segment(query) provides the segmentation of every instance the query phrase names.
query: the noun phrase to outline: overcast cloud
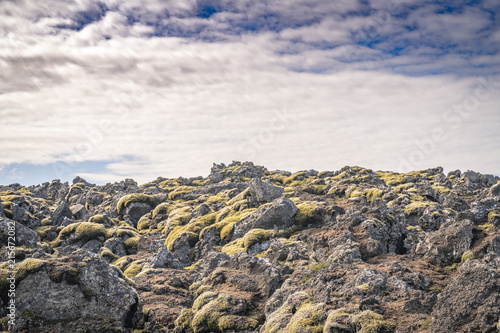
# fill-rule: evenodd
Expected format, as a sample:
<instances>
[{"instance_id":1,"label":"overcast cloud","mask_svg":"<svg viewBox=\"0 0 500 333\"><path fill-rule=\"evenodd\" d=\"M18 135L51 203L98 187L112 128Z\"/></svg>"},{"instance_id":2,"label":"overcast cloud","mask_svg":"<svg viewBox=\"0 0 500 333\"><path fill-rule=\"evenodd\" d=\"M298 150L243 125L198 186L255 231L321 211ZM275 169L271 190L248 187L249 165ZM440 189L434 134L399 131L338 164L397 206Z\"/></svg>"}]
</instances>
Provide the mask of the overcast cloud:
<instances>
[{"instance_id":1,"label":"overcast cloud","mask_svg":"<svg viewBox=\"0 0 500 333\"><path fill-rule=\"evenodd\" d=\"M334 1L320 0L294 1L284 0L262 1L153 1L119 0L66 2L50 0L39 2L0 0L0 184L44 182L56 178L70 180L77 174L91 181L102 183L131 177L143 183L160 176L169 177L207 175L212 163L251 160L268 168L295 171L302 169L335 170L345 165L360 165L374 169L406 171L441 165L447 169L472 169L485 173L500 174L500 74L500 31L497 16L500 12L499 1Z\"/></svg>"}]
</instances>

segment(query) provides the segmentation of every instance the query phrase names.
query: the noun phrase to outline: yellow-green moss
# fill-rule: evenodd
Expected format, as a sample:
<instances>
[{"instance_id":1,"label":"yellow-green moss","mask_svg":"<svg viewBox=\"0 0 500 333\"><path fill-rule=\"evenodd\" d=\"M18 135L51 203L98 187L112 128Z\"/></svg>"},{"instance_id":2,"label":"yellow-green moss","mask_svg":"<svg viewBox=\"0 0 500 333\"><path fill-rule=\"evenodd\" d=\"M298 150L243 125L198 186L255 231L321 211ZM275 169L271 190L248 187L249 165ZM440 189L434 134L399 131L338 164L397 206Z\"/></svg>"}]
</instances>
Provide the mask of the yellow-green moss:
<instances>
[{"instance_id":1,"label":"yellow-green moss","mask_svg":"<svg viewBox=\"0 0 500 333\"><path fill-rule=\"evenodd\" d=\"M492 227L493 229L493 224L489 223L485 223L487 224L483 224L476 227L478 230L489 231Z\"/></svg>"},{"instance_id":2,"label":"yellow-green moss","mask_svg":"<svg viewBox=\"0 0 500 333\"><path fill-rule=\"evenodd\" d=\"M356 332L363 333L372 333L387 332L391 332L396 328L396 323L392 320L385 320L383 316L372 311L366 310L357 315L353 316L352 319L353 323L355 324L357 329Z\"/></svg>"},{"instance_id":3,"label":"yellow-green moss","mask_svg":"<svg viewBox=\"0 0 500 333\"><path fill-rule=\"evenodd\" d=\"M306 227L307 225L315 222L315 211L317 207L317 205L311 202L304 202L297 205L298 210L295 216L295 218L296 224L302 227Z\"/></svg>"},{"instance_id":4,"label":"yellow-green moss","mask_svg":"<svg viewBox=\"0 0 500 333\"><path fill-rule=\"evenodd\" d=\"M232 315L226 315L220 317L218 321L218 327L221 332L239 332L244 331L253 330L258 327L259 321L251 317L244 317Z\"/></svg>"},{"instance_id":5,"label":"yellow-green moss","mask_svg":"<svg viewBox=\"0 0 500 333\"><path fill-rule=\"evenodd\" d=\"M474 259L474 255L472 251L469 251L465 252L462 256L461 261L462 263L468 260L470 260Z\"/></svg>"},{"instance_id":6,"label":"yellow-green moss","mask_svg":"<svg viewBox=\"0 0 500 333\"><path fill-rule=\"evenodd\" d=\"M148 217L145 216L142 216L139 220L137 224L137 230L141 231L149 229L151 224L150 225L151 221Z\"/></svg>"},{"instance_id":7,"label":"yellow-green moss","mask_svg":"<svg viewBox=\"0 0 500 333\"><path fill-rule=\"evenodd\" d=\"M323 333L323 324L328 316L324 310L325 304L322 303L318 304L307 302L303 304L293 316L290 321L285 330L289 333L301 332L312 333Z\"/></svg>"},{"instance_id":8,"label":"yellow-green moss","mask_svg":"<svg viewBox=\"0 0 500 333\"><path fill-rule=\"evenodd\" d=\"M370 288L369 284L364 284L356 286L357 289L367 292L370 292L371 290L371 286Z\"/></svg>"},{"instance_id":9,"label":"yellow-green moss","mask_svg":"<svg viewBox=\"0 0 500 333\"><path fill-rule=\"evenodd\" d=\"M230 311L231 305L229 301L229 296L225 294L220 294L217 298L212 300L206 304L195 314L191 323L191 326L194 332L194 333L211 332L220 332L219 324L219 320L222 316Z\"/></svg>"},{"instance_id":10,"label":"yellow-green moss","mask_svg":"<svg viewBox=\"0 0 500 333\"><path fill-rule=\"evenodd\" d=\"M137 249L137 245L140 238L140 237L135 236L137 237L129 237L124 243L126 248L131 249Z\"/></svg>"},{"instance_id":11,"label":"yellow-green moss","mask_svg":"<svg viewBox=\"0 0 500 333\"><path fill-rule=\"evenodd\" d=\"M189 186L180 186L176 188L173 191L168 194L168 198L171 200L175 200L180 196L185 194L189 194L190 192L196 188L197 187Z\"/></svg>"},{"instance_id":12,"label":"yellow-green moss","mask_svg":"<svg viewBox=\"0 0 500 333\"><path fill-rule=\"evenodd\" d=\"M399 173L391 172L377 172L377 175L383 180L384 180L388 187L389 186L396 186L402 184L406 182L404 175Z\"/></svg>"},{"instance_id":13,"label":"yellow-green moss","mask_svg":"<svg viewBox=\"0 0 500 333\"><path fill-rule=\"evenodd\" d=\"M425 208L434 205L438 204L434 202L418 201L416 201L409 204L405 207L404 211L406 215L410 215L416 212L417 212L417 210L421 208Z\"/></svg>"},{"instance_id":14,"label":"yellow-green moss","mask_svg":"<svg viewBox=\"0 0 500 333\"><path fill-rule=\"evenodd\" d=\"M236 240L227 244L222 247L221 252L223 252L229 255L232 255L242 251L245 251L244 247L243 240L244 239L240 238Z\"/></svg>"},{"instance_id":15,"label":"yellow-green moss","mask_svg":"<svg viewBox=\"0 0 500 333\"><path fill-rule=\"evenodd\" d=\"M330 265L328 264L330 263L321 263L316 265L315 264L312 268L313 273L314 272L318 272L322 270L324 268Z\"/></svg>"},{"instance_id":16,"label":"yellow-green moss","mask_svg":"<svg viewBox=\"0 0 500 333\"><path fill-rule=\"evenodd\" d=\"M214 223L216 218L216 213L211 213L198 218L184 226L178 226L174 227L172 231L168 235L165 244L171 252L173 248L173 242L185 232L188 236L190 242L196 242L199 238L201 231L206 227Z\"/></svg>"},{"instance_id":17,"label":"yellow-green moss","mask_svg":"<svg viewBox=\"0 0 500 333\"><path fill-rule=\"evenodd\" d=\"M451 189L448 188L444 186L432 186L432 188L441 194L443 194L451 192Z\"/></svg>"},{"instance_id":18,"label":"yellow-green moss","mask_svg":"<svg viewBox=\"0 0 500 333\"><path fill-rule=\"evenodd\" d=\"M154 197L150 195L139 193L133 193L135 194L130 194L125 196L120 199L117 205L117 211L120 212L131 203L139 202L142 203L147 203L151 206L155 205L156 201Z\"/></svg>"},{"instance_id":19,"label":"yellow-green moss","mask_svg":"<svg viewBox=\"0 0 500 333\"><path fill-rule=\"evenodd\" d=\"M217 215L216 223L214 225L216 228L216 230L219 234L222 241L225 242L229 241L230 238L233 231L233 225L245 217L249 214L256 210L255 208L249 208L251 209L246 209L242 211L234 211L230 209L224 212L224 218L220 219L222 212Z\"/></svg>"},{"instance_id":20,"label":"yellow-green moss","mask_svg":"<svg viewBox=\"0 0 500 333\"><path fill-rule=\"evenodd\" d=\"M28 258L20 262L16 267L16 272L17 270L16 279L19 281L25 278L28 274L32 274L35 273L40 270L45 263L45 261L43 260L32 258Z\"/></svg>"},{"instance_id":21,"label":"yellow-green moss","mask_svg":"<svg viewBox=\"0 0 500 333\"><path fill-rule=\"evenodd\" d=\"M492 222L496 219L500 219L500 214L495 210L490 210L488 214L488 222Z\"/></svg>"},{"instance_id":22,"label":"yellow-green moss","mask_svg":"<svg viewBox=\"0 0 500 333\"><path fill-rule=\"evenodd\" d=\"M259 243L261 243L273 237L274 233L272 230L257 229L253 229L248 232L247 232L243 238L243 240L244 250L247 251L253 245Z\"/></svg>"},{"instance_id":23,"label":"yellow-green moss","mask_svg":"<svg viewBox=\"0 0 500 333\"><path fill-rule=\"evenodd\" d=\"M421 322L420 327L420 329L424 330L428 328L432 322L432 317L429 318Z\"/></svg>"},{"instance_id":24,"label":"yellow-green moss","mask_svg":"<svg viewBox=\"0 0 500 333\"><path fill-rule=\"evenodd\" d=\"M127 277L133 277L139 274L142 270L142 269L141 265L137 264L136 262L132 262L127 268L124 272L124 275Z\"/></svg>"},{"instance_id":25,"label":"yellow-green moss","mask_svg":"<svg viewBox=\"0 0 500 333\"><path fill-rule=\"evenodd\" d=\"M373 202L375 199L380 198L382 197L383 193L383 191L377 188L373 188L365 191L365 193L364 193L369 202Z\"/></svg>"},{"instance_id":26,"label":"yellow-green moss","mask_svg":"<svg viewBox=\"0 0 500 333\"><path fill-rule=\"evenodd\" d=\"M81 238L90 239L95 239L99 237L105 237L106 235L106 230L103 225L95 223L87 222L82 222L77 226L75 231Z\"/></svg>"},{"instance_id":27,"label":"yellow-green moss","mask_svg":"<svg viewBox=\"0 0 500 333\"><path fill-rule=\"evenodd\" d=\"M192 309L196 312L200 310L204 305L217 298L218 294L214 292L210 291L207 291L197 297L193 304Z\"/></svg>"},{"instance_id":28,"label":"yellow-green moss","mask_svg":"<svg viewBox=\"0 0 500 333\"><path fill-rule=\"evenodd\" d=\"M194 314L192 310L193 309L182 309L182 310L179 316L176 320L175 322L177 326L185 330L185 331L189 331L190 325L192 321Z\"/></svg>"},{"instance_id":29,"label":"yellow-green moss","mask_svg":"<svg viewBox=\"0 0 500 333\"><path fill-rule=\"evenodd\" d=\"M90 218L89 221L90 222L101 224L104 224L106 221L106 217L98 214L99 215L95 215Z\"/></svg>"},{"instance_id":30,"label":"yellow-green moss","mask_svg":"<svg viewBox=\"0 0 500 333\"><path fill-rule=\"evenodd\" d=\"M106 259L110 262L114 261L120 258L116 255L108 248L106 247L101 247L101 248L98 254L102 257Z\"/></svg>"}]
</instances>

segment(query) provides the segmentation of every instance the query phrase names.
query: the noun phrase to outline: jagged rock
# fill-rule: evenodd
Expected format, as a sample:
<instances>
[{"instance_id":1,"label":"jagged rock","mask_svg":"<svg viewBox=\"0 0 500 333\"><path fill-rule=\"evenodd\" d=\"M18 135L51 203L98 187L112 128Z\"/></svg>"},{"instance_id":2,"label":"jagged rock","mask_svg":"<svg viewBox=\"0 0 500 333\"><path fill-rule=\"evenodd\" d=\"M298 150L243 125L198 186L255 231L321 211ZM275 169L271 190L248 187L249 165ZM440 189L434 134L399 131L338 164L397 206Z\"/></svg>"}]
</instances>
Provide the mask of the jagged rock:
<instances>
[{"instance_id":1,"label":"jagged rock","mask_svg":"<svg viewBox=\"0 0 500 333\"><path fill-rule=\"evenodd\" d=\"M2 241L2 246L6 246L8 241L9 237L14 237L16 246L24 246L30 248L38 248L40 247L36 244L41 241L39 236L36 232L21 224L13 220L6 218L0 218L0 238Z\"/></svg>"},{"instance_id":2,"label":"jagged rock","mask_svg":"<svg viewBox=\"0 0 500 333\"><path fill-rule=\"evenodd\" d=\"M250 230L258 228L263 229L272 229L276 228L281 229L285 229L290 227L294 224L293 216L297 213L298 209L292 201L285 197L281 197L276 199L271 203L260 208L256 211L243 219L234 224L234 229L232 239L233 240L241 237Z\"/></svg>"},{"instance_id":3,"label":"jagged rock","mask_svg":"<svg viewBox=\"0 0 500 333\"><path fill-rule=\"evenodd\" d=\"M4 218L5 216L3 205L1 201L0 202L0 218Z\"/></svg>"},{"instance_id":4,"label":"jagged rock","mask_svg":"<svg viewBox=\"0 0 500 333\"><path fill-rule=\"evenodd\" d=\"M121 238L116 237L112 237L104 242L103 246L107 247L111 252L120 257L122 257L126 255L126 250L124 242Z\"/></svg>"},{"instance_id":5,"label":"jagged rock","mask_svg":"<svg viewBox=\"0 0 500 333\"><path fill-rule=\"evenodd\" d=\"M443 224L439 230L430 233L423 242L418 245L415 251L416 254L429 258L432 263L444 265L450 265L454 262L460 261L464 253L469 250L473 237L472 232L473 224L468 220L462 220L460 221L449 221Z\"/></svg>"},{"instance_id":6,"label":"jagged rock","mask_svg":"<svg viewBox=\"0 0 500 333\"><path fill-rule=\"evenodd\" d=\"M487 222L489 212L493 210L500 210L500 201L493 198L487 198L480 201L471 203L472 208L471 210L473 221L477 223L483 223Z\"/></svg>"},{"instance_id":7,"label":"jagged rock","mask_svg":"<svg viewBox=\"0 0 500 333\"><path fill-rule=\"evenodd\" d=\"M80 204L77 204L70 207L70 209L73 217L77 220L82 220L85 216L87 214L87 210L86 210L84 205Z\"/></svg>"},{"instance_id":8,"label":"jagged rock","mask_svg":"<svg viewBox=\"0 0 500 333\"><path fill-rule=\"evenodd\" d=\"M265 183L259 178L253 178L249 183L249 189L252 196L257 202L262 203L266 203L271 202L276 199L282 196L283 188L275 186L271 184Z\"/></svg>"},{"instance_id":9,"label":"jagged rock","mask_svg":"<svg viewBox=\"0 0 500 333\"><path fill-rule=\"evenodd\" d=\"M70 220L73 216L73 214L69 207L67 203L63 201L61 201L58 205L58 206L52 215L52 220L54 225L61 226L65 226L69 224L70 224Z\"/></svg>"},{"instance_id":10,"label":"jagged rock","mask_svg":"<svg viewBox=\"0 0 500 333\"><path fill-rule=\"evenodd\" d=\"M126 221L130 221L130 225L137 226L137 223L141 217L152 210L153 208L149 203L139 202L132 202L126 207L125 212L125 219Z\"/></svg>"},{"instance_id":11,"label":"jagged rock","mask_svg":"<svg viewBox=\"0 0 500 333\"><path fill-rule=\"evenodd\" d=\"M174 269L182 267L182 266L179 262L170 251L168 251L167 247L165 246L164 245L152 259L149 267L154 268L174 268Z\"/></svg>"},{"instance_id":12,"label":"jagged rock","mask_svg":"<svg viewBox=\"0 0 500 333\"><path fill-rule=\"evenodd\" d=\"M500 275L494 268L475 260L468 260L459 268L459 273L446 287L438 296L438 301L432 313L434 319L431 325L431 331L435 333L456 332L495 332L497 324L500 318Z\"/></svg>"},{"instance_id":13,"label":"jagged rock","mask_svg":"<svg viewBox=\"0 0 500 333\"><path fill-rule=\"evenodd\" d=\"M450 208L458 212L464 211L470 209L470 207L466 201L455 193L453 192L446 194L444 197L443 206L447 208Z\"/></svg>"},{"instance_id":14,"label":"jagged rock","mask_svg":"<svg viewBox=\"0 0 500 333\"><path fill-rule=\"evenodd\" d=\"M67 327L61 327L59 322L70 321L74 322L79 321L88 322L88 327L99 326L105 326L106 322L115 325L123 330L134 325L140 312L140 304L139 297L135 290L127 284L122 273L116 268L110 266L97 255L80 250L73 253L63 261L50 264L43 265L35 272L26 276L19 284L16 290L16 306L21 312L29 310L36 315L35 319L29 322L27 327L28 331L47 332L66 332ZM81 263L78 269L68 267L68 262ZM97 332L104 331L103 327L92 330Z\"/></svg>"},{"instance_id":15,"label":"jagged rock","mask_svg":"<svg viewBox=\"0 0 500 333\"><path fill-rule=\"evenodd\" d=\"M500 182L496 183L498 184L492 186L490 189L490 195L493 196L500 196Z\"/></svg>"}]
</instances>

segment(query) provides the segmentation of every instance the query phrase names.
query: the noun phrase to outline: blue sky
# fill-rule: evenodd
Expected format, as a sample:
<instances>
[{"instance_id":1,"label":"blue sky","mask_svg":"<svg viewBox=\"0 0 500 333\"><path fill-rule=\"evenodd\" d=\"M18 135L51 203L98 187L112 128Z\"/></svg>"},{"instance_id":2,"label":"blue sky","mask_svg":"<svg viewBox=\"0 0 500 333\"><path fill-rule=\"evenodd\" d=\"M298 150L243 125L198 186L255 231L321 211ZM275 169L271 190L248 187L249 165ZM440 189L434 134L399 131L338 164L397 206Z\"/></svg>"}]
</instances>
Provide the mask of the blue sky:
<instances>
[{"instance_id":1,"label":"blue sky","mask_svg":"<svg viewBox=\"0 0 500 333\"><path fill-rule=\"evenodd\" d=\"M117 0L68 2L49 0L42 3L22 1L0 3L0 185L16 182L28 185L56 179L70 180L77 174L99 184L131 177L144 183L159 176L169 177L207 175L213 163L250 160L272 169L298 170L302 169L335 170L345 165L361 165L375 169L406 171L442 165L446 169L472 169L485 173L500 174L499 134L500 114L500 29L497 16L500 12L499 1L365 1L287 0L261 1L173 0L161 1ZM69 166L62 172L53 166Z\"/></svg>"}]
</instances>

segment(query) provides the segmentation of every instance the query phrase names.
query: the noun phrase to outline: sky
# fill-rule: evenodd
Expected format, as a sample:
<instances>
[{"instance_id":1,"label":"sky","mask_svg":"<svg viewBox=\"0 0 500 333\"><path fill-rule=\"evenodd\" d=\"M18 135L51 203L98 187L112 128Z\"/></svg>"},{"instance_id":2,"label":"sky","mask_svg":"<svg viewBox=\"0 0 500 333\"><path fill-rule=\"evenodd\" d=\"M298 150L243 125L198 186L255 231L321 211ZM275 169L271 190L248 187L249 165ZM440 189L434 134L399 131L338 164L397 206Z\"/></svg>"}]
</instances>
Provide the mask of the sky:
<instances>
[{"instance_id":1,"label":"sky","mask_svg":"<svg viewBox=\"0 0 500 333\"><path fill-rule=\"evenodd\" d=\"M409 171L441 166L447 171L460 169L500 175L500 42L500 1L422 1L238 0L113 0L45 1L0 0L0 184L34 185L55 179L70 181L77 175L98 184L132 178L141 183L164 177L208 176L212 164L251 161L272 170L337 170L346 165L356 165L378 170Z\"/></svg>"}]
</instances>

